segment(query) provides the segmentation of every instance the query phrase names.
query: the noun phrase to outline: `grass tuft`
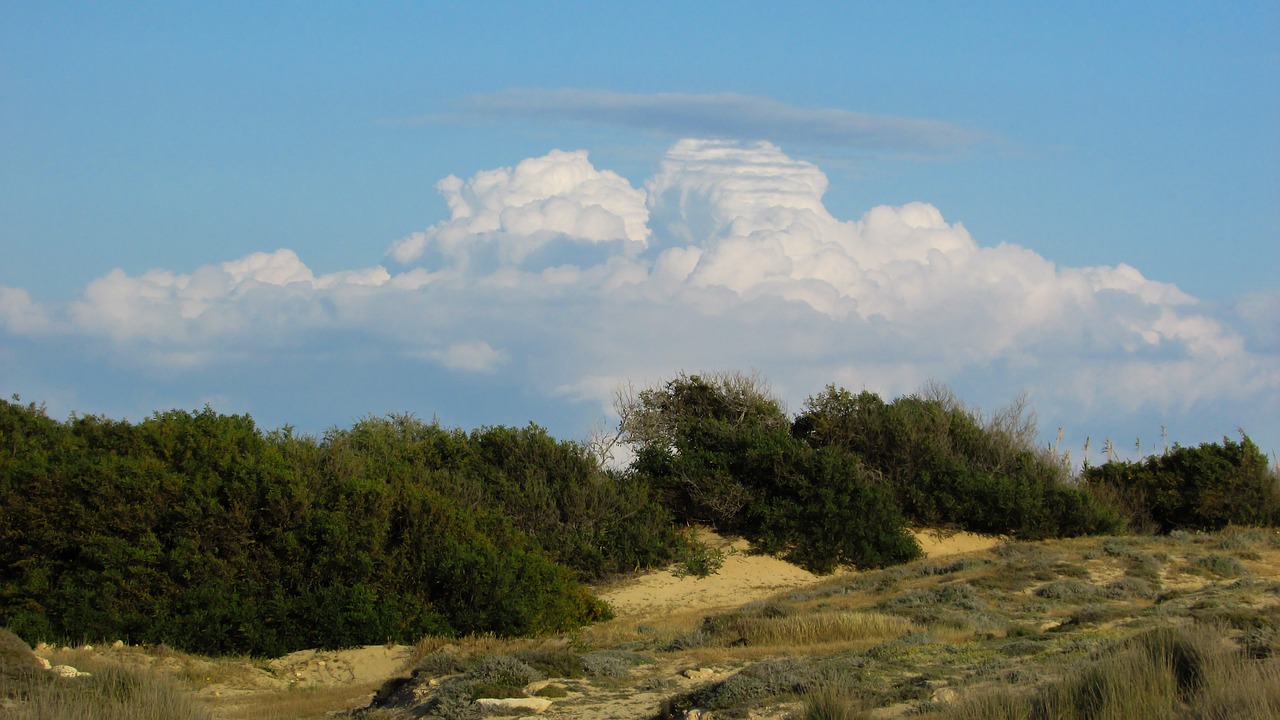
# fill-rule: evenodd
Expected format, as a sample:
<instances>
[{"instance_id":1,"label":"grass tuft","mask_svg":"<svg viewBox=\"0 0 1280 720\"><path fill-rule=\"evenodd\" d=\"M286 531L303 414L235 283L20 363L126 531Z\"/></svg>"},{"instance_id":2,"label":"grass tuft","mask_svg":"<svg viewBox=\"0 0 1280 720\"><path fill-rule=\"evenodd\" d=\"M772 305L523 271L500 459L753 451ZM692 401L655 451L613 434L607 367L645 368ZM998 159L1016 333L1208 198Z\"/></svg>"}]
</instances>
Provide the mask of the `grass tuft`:
<instances>
[{"instance_id":1,"label":"grass tuft","mask_svg":"<svg viewBox=\"0 0 1280 720\"><path fill-rule=\"evenodd\" d=\"M0 699L14 702L5 711L4 718L16 720L209 720L210 716L195 699L169 679L137 669L132 669L108 662L85 662L78 669L91 673L88 677L60 678L45 671L23 668L21 672L0 672Z\"/></svg>"},{"instance_id":2,"label":"grass tuft","mask_svg":"<svg viewBox=\"0 0 1280 720\"><path fill-rule=\"evenodd\" d=\"M855 695L844 688L825 685L805 695L802 720L857 720L868 716L860 709L860 704Z\"/></svg>"}]
</instances>

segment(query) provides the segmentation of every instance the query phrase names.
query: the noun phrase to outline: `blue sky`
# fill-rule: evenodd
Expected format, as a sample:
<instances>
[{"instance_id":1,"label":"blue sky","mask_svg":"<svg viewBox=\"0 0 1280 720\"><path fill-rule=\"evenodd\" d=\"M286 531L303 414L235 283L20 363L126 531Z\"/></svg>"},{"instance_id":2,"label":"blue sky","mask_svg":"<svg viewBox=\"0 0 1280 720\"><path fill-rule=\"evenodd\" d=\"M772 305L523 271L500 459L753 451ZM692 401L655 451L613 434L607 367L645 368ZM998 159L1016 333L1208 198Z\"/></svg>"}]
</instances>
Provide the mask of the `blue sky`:
<instances>
[{"instance_id":1,"label":"blue sky","mask_svg":"<svg viewBox=\"0 0 1280 720\"><path fill-rule=\"evenodd\" d=\"M317 431L371 412L408 411L461 426L534 421L573 438L606 413L612 385L702 369L759 368L794 409L829 381L898 395L933 377L987 409L1027 392L1047 433L1153 439L1162 424L1181 442L1211 440L1242 426L1270 450L1280 448L1280 86L1280 7L1275 3L1076 3L1054 9L1023 3L361 3L55 3L0 2L0 391L48 402L51 410L141 417L156 409L203 405Z\"/></svg>"}]
</instances>

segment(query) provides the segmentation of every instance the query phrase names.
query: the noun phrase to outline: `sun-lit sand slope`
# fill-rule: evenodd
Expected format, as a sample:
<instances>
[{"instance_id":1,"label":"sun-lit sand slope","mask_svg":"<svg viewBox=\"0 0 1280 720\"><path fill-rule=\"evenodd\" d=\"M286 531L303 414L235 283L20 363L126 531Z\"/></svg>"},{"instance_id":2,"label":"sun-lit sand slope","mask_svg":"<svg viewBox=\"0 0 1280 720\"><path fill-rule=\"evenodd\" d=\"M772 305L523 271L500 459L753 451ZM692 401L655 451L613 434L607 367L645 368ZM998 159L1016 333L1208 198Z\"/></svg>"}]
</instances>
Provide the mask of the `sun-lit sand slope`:
<instances>
[{"instance_id":1,"label":"sun-lit sand slope","mask_svg":"<svg viewBox=\"0 0 1280 720\"><path fill-rule=\"evenodd\" d=\"M735 606L770 596L780 591L817 582L821 577L773 557L748 554L748 543L744 540L729 541L705 530L699 533L699 538L727 553L723 565L716 574L706 578L678 577L665 570L652 572L597 589L600 597L610 603L619 617L643 617L683 610L704 610ZM998 542L998 538L967 533L943 534L917 531L916 536L927 556L932 557L984 550Z\"/></svg>"}]
</instances>

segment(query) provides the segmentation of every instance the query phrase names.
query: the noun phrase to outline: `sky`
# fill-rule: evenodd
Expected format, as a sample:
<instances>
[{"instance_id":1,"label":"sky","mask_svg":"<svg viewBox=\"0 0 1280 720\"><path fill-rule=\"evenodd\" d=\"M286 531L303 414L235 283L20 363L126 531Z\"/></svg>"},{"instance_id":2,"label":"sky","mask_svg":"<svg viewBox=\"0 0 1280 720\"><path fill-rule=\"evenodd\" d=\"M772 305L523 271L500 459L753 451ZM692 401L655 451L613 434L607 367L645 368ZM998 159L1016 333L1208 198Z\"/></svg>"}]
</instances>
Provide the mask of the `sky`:
<instances>
[{"instance_id":1,"label":"sky","mask_svg":"<svg viewBox=\"0 0 1280 720\"><path fill-rule=\"evenodd\" d=\"M1043 439L1082 455L1085 437L1131 455L1169 441L1190 445L1248 432L1267 452L1280 452L1280 2L1079 3L820 2L28 3L0 0L0 393L46 404L51 415L95 414L139 420L159 410L205 406L316 434L370 415L405 412L460 428L537 423L563 439L582 439L596 422L610 423L616 387L653 385L680 372L758 371L793 413L828 384L895 397L939 381L985 412L1024 396L1037 413Z\"/></svg>"}]
</instances>

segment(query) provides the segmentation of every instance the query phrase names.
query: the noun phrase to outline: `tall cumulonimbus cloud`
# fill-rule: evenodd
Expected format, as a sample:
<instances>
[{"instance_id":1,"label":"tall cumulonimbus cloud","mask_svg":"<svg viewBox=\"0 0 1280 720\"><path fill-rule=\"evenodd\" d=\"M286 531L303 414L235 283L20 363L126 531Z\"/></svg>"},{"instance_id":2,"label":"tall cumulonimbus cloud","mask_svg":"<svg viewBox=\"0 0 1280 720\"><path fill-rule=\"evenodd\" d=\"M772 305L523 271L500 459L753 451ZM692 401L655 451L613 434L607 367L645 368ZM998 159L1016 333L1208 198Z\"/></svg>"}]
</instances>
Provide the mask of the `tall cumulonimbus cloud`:
<instances>
[{"instance_id":1,"label":"tall cumulonimbus cloud","mask_svg":"<svg viewBox=\"0 0 1280 720\"><path fill-rule=\"evenodd\" d=\"M789 157L770 143L683 140L671 147L654 175L640 187L592 165L586 153L557 151L504 168L440 182L451 216L390 246L387 264L317 277L290 249L258 254L185 273L154 270L135 277L116 270L90 283L79 298L61 307L41 307L20 290L0 288L0 329L16 336L88 335L114 351L121 362L194 368L236 357L277 352L351 353L348 365L374 354L405 357L429 373L499 375L553 404L587 401L606 406L618 381L649 381L679 370L759 368L792 403L830 382L887 393L908 392L930 378L953 383L960 395L987 404L1026 392L1050 416L1108 419L1221 412L1228 429L1251 422L1279 434L1271 418L1280 417L1280 360L1274 339L1254 338L1277 295L1258 296L1241 305L1238 321L1168 284L1152 281L1130 266L1065 268L1019 245L984 246L928 203L872 208L855 221L835 218L822 203L828 180L816 165Z\"/></svg>"}]
</instances>

